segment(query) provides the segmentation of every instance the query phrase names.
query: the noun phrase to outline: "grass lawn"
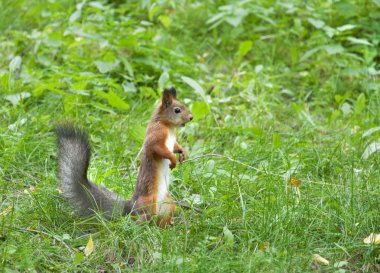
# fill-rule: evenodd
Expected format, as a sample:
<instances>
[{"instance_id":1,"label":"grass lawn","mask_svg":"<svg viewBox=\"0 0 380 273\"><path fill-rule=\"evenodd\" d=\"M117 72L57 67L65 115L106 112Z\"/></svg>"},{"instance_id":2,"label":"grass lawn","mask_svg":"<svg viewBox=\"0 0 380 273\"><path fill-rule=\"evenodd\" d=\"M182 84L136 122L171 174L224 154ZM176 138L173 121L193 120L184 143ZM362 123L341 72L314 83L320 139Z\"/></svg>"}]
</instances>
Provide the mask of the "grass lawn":
<instances>
[{"instance_id":1,"label":"grass lawn","mask_svg":"<svg viewBox=\"0 0 380 273\"><path fill-rule=\"evenodd\" d=\"M172 0L110 1L4 0L0 4L0 272L338 272L380 272L380 244L363 242L371 233L380 234L380 0L306 1L261 0L257 1L178 1ZM176 200L186 201L200 210L179 208L172 227L163 229L151 224L138 224L129 216L109 221L100 217L80 218L62 196L56 176L56 142L53 130L58 121L69 119L85 127L91 135L93 154L89 171L90 179L127 198L133 193L140 160L138 156L144 138L145 128L164 87L176 86L179 99L190 107L195 119L178 132L179 143L189 150L189 160L172 171L171 191Z\"/></svg>"}]
</instances>

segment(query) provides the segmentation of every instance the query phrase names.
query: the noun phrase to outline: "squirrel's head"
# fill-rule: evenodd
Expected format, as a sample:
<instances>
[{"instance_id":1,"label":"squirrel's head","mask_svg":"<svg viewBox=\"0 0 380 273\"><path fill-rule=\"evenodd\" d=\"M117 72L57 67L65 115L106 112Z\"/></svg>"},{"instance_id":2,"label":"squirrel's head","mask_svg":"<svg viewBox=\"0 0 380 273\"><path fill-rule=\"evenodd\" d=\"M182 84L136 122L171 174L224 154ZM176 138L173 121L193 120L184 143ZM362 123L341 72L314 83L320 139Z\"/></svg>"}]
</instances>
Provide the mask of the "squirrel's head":
<instances>
[{"instance_id":1,"label":"squirrel's head","mask_svg":"<svg viewBox=\"0 0 380 273\"><path fill-rule=\"evenodd\" d=\"M170 89L166 89L163 91L162 100L159 109L160 115L162 119L165 119L170 125L178 127L179 126L184 126L185 124L193 119L191 112L181 103L177 100L177 96L175 88L171 87Z\"/></svg>"}]
</instances>

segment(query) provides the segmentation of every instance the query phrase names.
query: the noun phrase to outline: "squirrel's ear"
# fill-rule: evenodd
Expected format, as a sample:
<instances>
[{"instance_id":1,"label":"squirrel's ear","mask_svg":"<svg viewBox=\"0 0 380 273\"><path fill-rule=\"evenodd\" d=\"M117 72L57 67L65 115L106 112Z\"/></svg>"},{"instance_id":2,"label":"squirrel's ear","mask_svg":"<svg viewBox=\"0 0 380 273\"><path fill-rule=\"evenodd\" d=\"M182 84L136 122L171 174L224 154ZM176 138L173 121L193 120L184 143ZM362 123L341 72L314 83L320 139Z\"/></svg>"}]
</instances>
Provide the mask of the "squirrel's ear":
<instances>
[{"instance_id":1,"label":"squirrel's ear","mask_svg":"<svg viewBox=\"0 0 380 273\"><path fill-rule=\"evenodd\" d=\"M165 89L163 92L162 99L162 105L165 107L167 107L171 105L173 101L173 97L170 90L169 89Z\"/></svg>"},{"instance_id":2,"label":"squirrel's ear","mask_svg":"<svg viewBox=\"0 0 380 273\"><path fill-rule=\"evenodd\" d=\"M174 99L178 98L177 97L176 89L173 87L172 86L169 90L169 92Z\"/></svg>"}]
</instances>

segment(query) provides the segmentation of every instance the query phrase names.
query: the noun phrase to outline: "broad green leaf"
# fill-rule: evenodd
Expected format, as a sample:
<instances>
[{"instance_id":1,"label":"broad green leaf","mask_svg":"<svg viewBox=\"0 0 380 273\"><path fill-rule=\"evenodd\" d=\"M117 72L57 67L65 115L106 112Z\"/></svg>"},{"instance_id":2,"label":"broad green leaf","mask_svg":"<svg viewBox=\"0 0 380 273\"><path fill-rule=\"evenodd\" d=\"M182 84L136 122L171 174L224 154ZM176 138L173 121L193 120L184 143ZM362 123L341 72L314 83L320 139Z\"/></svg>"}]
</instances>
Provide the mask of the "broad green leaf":
<instances>
[{"instance_id":1,"label":"broad green leaf","mask_svg":"<svg viewBox=\"0 0 380 273\"><path fill-rule=\"evenodd\" d=\"M107 99L108 103L112 106L119 109L123 110L127 110L129 109L129 105L125 102L115 93L111 90L107 93L103 91L99 90L94 90L94 91L98 96L102 98Z\"/></svg>"},{"instance_id":2,"label":"broad green leaf","mask_svg":"<svg viewBox=\"0 0 380 273\"><path fill-rule=\"evenodd\" d=\"M113 70L118 66L119 62L117 61L112 62L102 61L94 61L94 63L99 71L100 73L104 74L109 72Z\"/></svg>"},{"instance_id":3,"label":"broad green leaf","mask_svg":"<svg viewBox=\"0 0 380 273\"><path fill-rule=\"evenodd\" d=\"M300 61L300 62L304 61L313 55L318 51L324 47L320 46L315 48L314 48L310 50L309 50L301 56Z\"/></svg>"},{"instance_id":4,"label":"broad green leaf","mask_svg":"<svg viewBox=\"0 0 380 273\"><path fill-rule=\"evenodd\" d=\"M358 98L356 102L355 107L356 112L360 112L359 113L363 111L365 107L366 102L366 98L364 93L361 93Z\"/></svg>"},{"instance_id":5,"label":"broad green leaf","mask_svg":"<svg viewBox=\"0 0 380 273\"><path fill-rule=\"evenodd\" d=\"M207 24L211 24L223 18L226 14L223 12L219 13L218 13L209 19L206 23Z\"/></svg>"},{"instance_id":6,"label":"broad green leaf","mask_svg":"<svg viewBox=\"0 0 380 273\"><path fill-rule=\"evenodd\" d=\"M87 1L83 1L83 2L77 4L76 7L76 11L72 13L69 19L70 24L71 23L79 19L81 15L81 11L83 7L86 2Z\"/></svg>"},{"instance_id":7,"label":"broad green leaf","mask_svg":"<svg viewBox=\"0 0 380 273\"><path fill-rule=\"evenodd\" d=\"M221 24L222 22L223 24L224 18L227 15L224 13L219 13L217 14L205 23L208 24L212 24L208 29L210 30L215 28Z\"/></svg>"},{"instance_id":8,"label":"broad green leaf","mask_svg":"<svg viewBox=\"0 0 380 273\"><path fill-rule=\"evenodd\" d=\"M3 253L10 255L14 254L15 252L16 254L17 248L17 247L13 245L8 245L4 248L6 249L2 249Z\"/></svg>"},{"instance_id":9,"label":"broad green leaf","mask_svg":"<svg viewBox=\"0 0 380 273\"><path fill-rule=\"evenodd\" d=\"M201 119L205 116L210 112L209 108L206 102L194 102L191 106L191 111L194 117L194 120L197 121Z\"/></svg>"},{"instance_id":10,"label":"broad green leaf","mask_svg":"<svg viewBox=\"0 0 380 273\"><path fill-rule=\"evenodd\" d=\"M347 25L343 25L337 28L338 31L342 32L356 28L356 25L346 24Z\"/></svg>"},{"instance_id":11,"label":"broad green leaf","mask_svg":"<svg viewBox=\"0 0 380 273\"><path fill-rule=\"evenodd\" d=\"M17 57L14 57L11 61L9 65L9 69L11 73L13 73L17 70L20 70L21 66L22 60L20 56L15 56Z\"/></svg>"},{"instance_id":12,"label":"broad green leaf","mask_svg":"<svg viewBox=\"0 0 380 273\"><path fill-rule=\"evenodd\" d=\"M280 146L281 138L279 134L278 133L274 133L273 136L273 146L275 149L279 147Z\"/></svg>"},{"instance_id":13,"label":"broad green leaf","mask_svg":"<svg viewBox=\"0 0 380 273\"><path fill-rule=\"evenodd\" d=\"M13 94L5 96L4 98L13 104L13 106L17 106L19 103L21 101L26 98L30 97L32 95L28 92L20 92L22 93Z\"/></svg>"},{"instance_id":14,"label":"broad green leaf","mask_svg":"<svg viewBox=\"0 0 380 273\"><path fill-rule=\"evenodd\" d=\"M232 246L234 243L234 237L233 233L229 230L227 226L226 225L223 229L223 235L224 241L226 244L227 245Z\"/></svg>"},{"instance_id":15,"label":"broad green leaf","mask_svg":"<svg viewBox=\"0 0 380 273\"><path fill-rule=\"evenodd\" d=\"M364 138L368 136L369 136L375 132L380 131L380 127L374 127L372 128L367 130L363 133L362 138Z\"/></svg>"},{"instance_id":16,"label":"broad green leaf","mask_svg":"<svg viewBox=\"0 0 380 273\"><path fill-rule=\"evenodd\" d=\"M256 135L260 135L259 136L264 134L264 130L260 128L256 127L253 127L249 128L252 133Z\"/></svg>"},{"instance_id":17,"label":"broad green leaf","mask_svg":"<svg viewBox=\"0 0 380 273\"><path fill-rule=\"evenodd\" d=\"M328 37L332 38L336 33L337 33L335 29L328 26L324 26L323 29Z\"/></svg>"},{"instance_id":18,"label":"broad green leaf","mask_svg":"<svg viewBox=\"0 0 380 273\"><path fill-rule=\"evenodd\" d=\"M150 21L153 21L155 16L156 16L157 13L161 11L162 7L162 6L154 4L153 4L149 10L148 13L148 17Z\"/></svg>"},{"instance_id":19,"label":"broad green leaf","mask_svg":"<svg viewBox=\"0 0 380 273\"><path fill-rule=\"evenodd\" d=\"M135 87L134 83L125 81L125 82L122 83L122 87L124 92L129 92L136 93L137 91L136 87Z\"/></svg>"},{"instance_id":20,"label":"broad green leaf","mask_svg":"<svg viewBox=\"0 0 380 273\"><path fill-rule=\"evenodd\" d=\"M162 73L158 81L158 87L161 91L162 90L167 87L166 85L168 82L170 77L167 71L166 71Z\"/></svg>"},{"instance_id":21,"label":"broad green leaf","mask_svg":"<svg viewBox=\"0 0 380 273\"><path fill-rule=\"evenodd\" d=\"M199 83L198 83L194 80L188 77L184 76L182 76L181 79L186 83L193 88L196 93L198 93L205 101L205 94L204 90Z\"/></svg>"},{"instance_id":22,"label":"broad green leaf","mask_svg":"<svg viewBox=\"0 0 380 273\"><path fill-rule=\"evenodd\" d=\"M229 16L227 17L226 17L225 21L231 25L231 26L236 27L240 24L243 18L240 16Z\"/></svg>"},{"instance_id":23,"label":"broad green leaf","mask_svg":"<svg viewBox=\"0 0 380 273\"><path fill-rule=\"evenodd\" d=\"M253 45L252 41L244 41L239 44L239 57L243 57L252 49L252 45Z\"/></svg>"},{"instance_id":24,"label":"broad green leaf","mask_svg":"<svg viewBox=\"0 0 380 273\"><path fill-rule=\"evenodd\" d=\"M347 116L348 115L352 113L352 106L348 103L344 102L346 103L343 103L341 107L341 112L342 110L343 114Z\"/></svg>"},{"instance_id":25,"label":"broad green leaf","mask_svg":"<svg viewBox=\"0 0 380 273\"><path fill-rule=\"evenodd\" d=\"M110 104L111 105L119 109L123 110L127 110L129 109L129 105L125 102L115 93L111 90L110 90L108 94L108 101Z\"/></svg>"},{"instance_id":26,"label":"broad green leaf","mask_svg":"<svg viewBox=\"0 0 380 273\"><path fill-rule=\"evenodd\" d=\"M141 86L137 89L139 89L141 95L146 98L150 97L157 98L155 99L159 98L159 97L155 91L154 90L154 89L148 86Z\"/></svg>"},{"instance_id":27,"label":"broad green leaf","mask_svg":"<svg viewBox=\"0 0 380 273\"><path fill-rule=\"evenodd\" d=\"M338 44L330 44L332 45L328 45L324 46L325 51L330 55L332 55L344 52L345 49L340 45Z\"/></svg>"},{"instance_id":28,"label":"broad green leaf","mask_svg":"<svg viewBox=\"0 0 380 273\"><path fill-rule=\"evenodd\" d=\"M84 254L82 252L78 252L74 254L73 261L74 265L77 265L81 263L84 259Z\"/></svg>"},{"instance_id":29,"label":"broad green leaf","mask_svg":"<svg viewBox=\"0 0 380 273\"><path fill-rule=\"evenodd\" d=\"M45 90L59 94L66 97L67 93L61 90L56 88L57 86L57 84L52 84L46 83L48 84L42 84L36 87L33 91L33 96L37 97L42 95Z\"/></svg>"},{"instance_id":30,"label":"broad green leaf","mask_svg":"<svg viewBox=\"0 0 380 273\"><path fill-rule=\"evenodd\" d=\"M372 0L372 1L376 6L380 8L380 0Z\"/></svg>"},{"instance_id":31,"label":"broad green leaf","mask_svg":"<svg viewBox=\"0 0 380 273\"><path fill-rule=\"evenodd\" d=\"M337 103L339 103L342 99L343 97L341 95L337 94L338 95L334 95L334 98Z\"/></svg>"},{"instance_id":32,"label":"broad green leaf","mask_svg":"<svg viewBox=\"0 0 380 273\"><path fill-rule=\"evenodd\" d=\"M64 98L64 104L63 102L65 114L66 113L72 112L70 111L75 108L78 100L78 96L77 95L69 94L71 95L66 95Z\"/></svg>"},{"instance_id":33,"label":"broad green leaf","mask_svg":"<svg viewBox=\"0 0 380 273\"><path fill-rule=\"evenodd\" d=\"M158 18L158 19L162 24L165 28L169 28L172 22L171 18L165 15L160 15Z\"/></svg>"},{"instance_id":34,"label":"broad green leaf","mask_svg":"<svg viewBox=\"0 0 380 273\"><path fill-rule=\"evenodd\" d=\"M93 102L91 105L101 110L112 114L116 114L113 110L113 109L103 104L97 102Z\"/></svg>"},{"instance_id":35,"label":"broad green leaf","mask_svg":"<svg viewBox=\"0 0 380 273\"><path fill-rule=\"evenodd\" d=\"M366 160L367 159L374 153L380 150L380 140L373 142L368 145L364 151L362 155L362 159Z\"/></svg>"},{"instance_id":36,"label":"broad green leaf","mask_svg":"<svg viewBox=\"0 0 380 273\"><path fill-rule=\"evenodd\" d=\"M355 44L359 44L364 45L373 46L373 44L369 42L365 39L360 39L353 37L347 37L347 40Z\"/></svg>"},{"instance_id":37,"label":"broad green leaf","mask_svg":"<svg viewBox=\"0 0 380 273\"><path fill-rule=\"evenodd\" d=\"M130 77L131 76L133 79L134 75L134 74L132 66L129 61L128 61L126 57L123 56L123 53L119 52L118 58L119 58L124 66L124 67L127 71Z\"/></svg>"},{"instance_id":38,"label":"broad green leaf","mask_svg":"<svg viewBox=\"0 0 380 273\"><path fill-rule=\"evenodd\" d=\"M300 118L302 118L306 120L310 125L315 126L315 124L311 116L307 111L301 110L299 113Z\"/></svg>"},{"instance_id":39,"label":"broad green leaf","mask_svg":"<svg viewBox=\"0 0 380 273\"><path fill-rule=\"evenodd\" d=\"M236 27L241 24L241 21L247 16L249 12L247 9L240 7L236 8L236 6L232 8L233 13L231 15L226 17L226 22L233 26L234 27Z\"/></svg>"},{"instance_id":40,"label":"broad green leaf","mask_svg":"<svg viewBox=\"0 0 380 273\"><path fill-rule=\"evenodd\" d=\"M70 24L71 23L75 21L80 18L81 14L81 10L78 10L74 11L71 15L69 19Z\"/></svg>"},{"instance_id":41,"label":"broad green leaf","mask_svg":"<svg viewBox=\"0 0 380 273\"><path fill-rule=\"evenodd\" d=\"M97 1L92 1L94 2L89 2L88 5L95 8L102 10L105 10L106 8L102 3Z\"/></svg>"},{"instance_id":42,"label":"broad green leaf","mask_svg":"<svg viewBox=\"0 0 380 273\"><path fill-rule=\"evenodd\" d=\"M322 28L325 24L324 21L311 18L309 18L307 19L309 23L313 25L314 27L320 29L318 28Z\"/></svg>"}]
</instances>

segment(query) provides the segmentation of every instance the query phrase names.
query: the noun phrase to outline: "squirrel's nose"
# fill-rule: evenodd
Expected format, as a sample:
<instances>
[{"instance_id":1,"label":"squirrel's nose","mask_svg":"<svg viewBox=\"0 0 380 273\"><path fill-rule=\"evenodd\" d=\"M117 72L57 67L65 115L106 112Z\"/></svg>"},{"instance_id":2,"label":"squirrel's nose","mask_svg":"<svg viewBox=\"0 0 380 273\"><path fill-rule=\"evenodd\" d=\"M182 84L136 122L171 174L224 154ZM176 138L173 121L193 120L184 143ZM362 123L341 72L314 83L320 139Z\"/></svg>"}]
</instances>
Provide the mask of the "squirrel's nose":
<instances>
[{"instance_id":1,"label":"squirrel's nose","mask_svg":"<svg viewBox=\"0 0 380 273\"><path fill-rule=\"evenodd\" d=\"M192 119L193 121L193 116L191 114L189 117L190 122Z\"/></svg>"}]
</instances>

